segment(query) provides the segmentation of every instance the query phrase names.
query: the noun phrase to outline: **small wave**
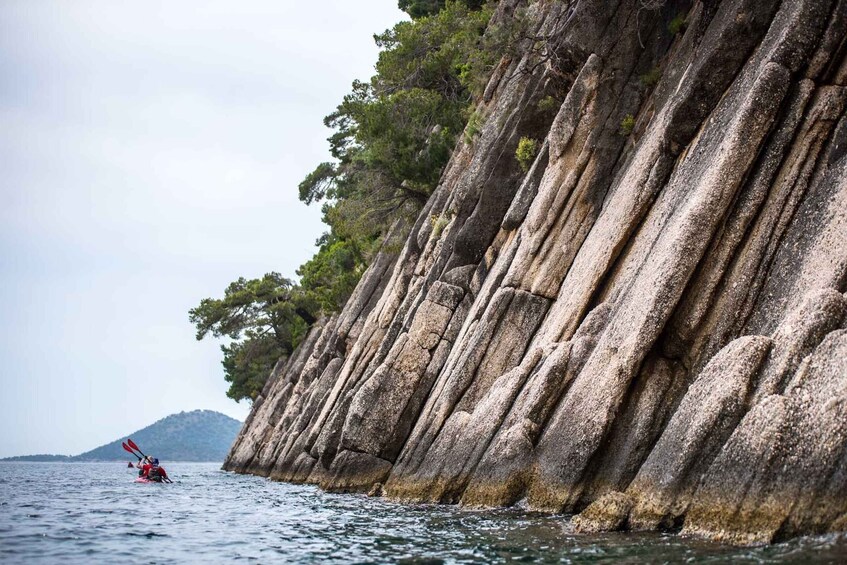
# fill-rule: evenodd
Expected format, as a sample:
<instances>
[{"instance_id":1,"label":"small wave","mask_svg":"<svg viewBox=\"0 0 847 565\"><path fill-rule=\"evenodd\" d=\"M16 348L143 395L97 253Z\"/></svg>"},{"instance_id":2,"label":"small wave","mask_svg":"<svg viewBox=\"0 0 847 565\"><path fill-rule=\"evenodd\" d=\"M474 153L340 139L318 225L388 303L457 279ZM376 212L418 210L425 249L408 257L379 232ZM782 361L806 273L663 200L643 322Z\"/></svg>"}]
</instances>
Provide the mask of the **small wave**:
<instances>
[{"instance_id":1,"label":"small wave","mask_svg":"<svg viewBox=\"0 0 847 565\"><path fill-rule=\"evenodd\" d=\"M401 505L354 495L327 494L310 485L289 485L249 476L221 473L204 464L184 464L179 470L185 482L166 488L139 488L121 468L92 464L92 474L81 473L82 481L70 489L62 466L40 473L40 490L4 489L0 522L0 561L87 564L94 562L138 562L138 555L153 555L156 562L227 562L237 560L295 563L406 563L410 564L461 563L563 562L582 563L700 562L723 563L847 563L847 536L810 537L763 548L734 548L674 535L630 534L579 535L562 531L568 517L530 514L518 510L468 511L453 506ZM31 469L24 464L9 468L10 482L17 484Z\"/></svg>"}]
</instances>

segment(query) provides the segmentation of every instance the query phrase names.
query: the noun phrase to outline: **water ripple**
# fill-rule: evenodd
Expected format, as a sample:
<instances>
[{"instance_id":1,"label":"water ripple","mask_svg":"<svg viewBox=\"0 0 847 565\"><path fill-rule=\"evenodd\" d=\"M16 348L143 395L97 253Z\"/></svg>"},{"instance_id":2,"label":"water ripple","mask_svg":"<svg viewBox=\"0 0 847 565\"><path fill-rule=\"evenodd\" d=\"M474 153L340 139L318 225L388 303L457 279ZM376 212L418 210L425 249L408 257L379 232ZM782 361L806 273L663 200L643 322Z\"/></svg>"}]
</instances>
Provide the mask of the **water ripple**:
<instances>
[{"instance_id":1,"label":"water ripple","mask_svg":"<svg viewBox=\"0 0 847 565\"><path fill-rule=\"evenodd\" d=\"M801 563L805 564L847 562L847 536L837 535L804 538L769 547L735 548L667 534L637 534L577 535L566 530L567 517L532 514L520 510L468 511L449 506L399 505L358 495L337 495L320 492L316 487L271 482L261 478L222 473L216 464L171 464L167 469L178 483L171 485L133 483L133 470L114 464L34 463L0 463L0 562L54 563L61 558L64 564L99 562L148 563L249 561L299 563L401 563L410 565L492 563Z\"/></svg>"}]
</instances>

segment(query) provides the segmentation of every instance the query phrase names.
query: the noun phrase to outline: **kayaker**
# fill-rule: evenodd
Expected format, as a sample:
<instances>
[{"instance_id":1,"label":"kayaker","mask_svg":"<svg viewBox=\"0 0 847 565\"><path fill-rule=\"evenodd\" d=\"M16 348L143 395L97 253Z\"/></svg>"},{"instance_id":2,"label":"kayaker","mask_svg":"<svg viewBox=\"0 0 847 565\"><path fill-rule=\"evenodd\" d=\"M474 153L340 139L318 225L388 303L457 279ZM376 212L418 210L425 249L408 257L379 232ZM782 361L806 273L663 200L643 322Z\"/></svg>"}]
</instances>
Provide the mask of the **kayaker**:
<instances>
[{"instance_id":1,"label":"kayaker","mask_svg":"<svg viewBox=\"0 0 847 565\"><path fill-rule=\"evenodd\" d=\"M152 460L150 456L146 456L139 461L135 466L140 469L139 474L138 472L139 477L145 477L148 473L151 466L151 460Z\"/></svg>"},{"instance_id":2,"label":"kayaker","mask_svg":"<svg viewBox=\"0 0 847 565\"><path fill-rule=\"evenodd\" d=\"M158 482L169 481L169 478L164 468L159 465L159 461L157 458L153 458L149 469L147 473L147 479Z\"/></svg>"}]
</instances>

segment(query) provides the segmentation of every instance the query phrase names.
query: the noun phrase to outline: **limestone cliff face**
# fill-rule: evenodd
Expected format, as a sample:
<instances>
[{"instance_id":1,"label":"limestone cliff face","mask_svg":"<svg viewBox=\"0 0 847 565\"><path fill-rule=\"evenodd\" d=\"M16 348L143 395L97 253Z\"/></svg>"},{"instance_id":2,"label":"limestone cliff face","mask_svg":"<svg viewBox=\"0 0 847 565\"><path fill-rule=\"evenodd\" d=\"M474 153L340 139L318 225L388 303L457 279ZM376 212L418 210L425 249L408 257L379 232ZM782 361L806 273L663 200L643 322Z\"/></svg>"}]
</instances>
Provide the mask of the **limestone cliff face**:
<instances>
[{"instance_id":1,"label":"limestone cliff face","mask_svg":"<svg viewBox=\"0 0 847 565\"><path fill-rule=\"evenodd\" d=\"M499 64L478 109L486 121L478 138L457 147L437 190L409 233L401 252L380 254L342 313L315 328L295 355L277 367L228 457L225 468L340 490L379 491L394 499L485 506L524 503L533 510L580 512L574 523L581 529L672 528L740 543L771 541L798 534L847 529L847 271L847 0L543 1L502 0L494 20L507 22L518 6L527 6L536 48ZM514 157L522 136L539 139L541 151L525 175ZM670 21L687 13L685 29L672 35Z\"/></svg>"}]
</instances>

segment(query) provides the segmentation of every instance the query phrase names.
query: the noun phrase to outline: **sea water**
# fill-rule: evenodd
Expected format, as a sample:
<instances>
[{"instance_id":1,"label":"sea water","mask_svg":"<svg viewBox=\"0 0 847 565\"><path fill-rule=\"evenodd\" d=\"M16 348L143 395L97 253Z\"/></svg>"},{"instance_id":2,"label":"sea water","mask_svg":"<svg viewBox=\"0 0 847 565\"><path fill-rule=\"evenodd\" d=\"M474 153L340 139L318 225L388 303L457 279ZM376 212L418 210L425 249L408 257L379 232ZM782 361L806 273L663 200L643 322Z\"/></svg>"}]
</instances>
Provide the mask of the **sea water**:
<instances>
[{"instance_id":1,"label":"sea water","mask_svg":"<svg viewBox=\"0 0 847 565\"><path fill-rule=\"evenodd\" d=\"M312 486L283 484L262 478L222 472L218 463L174 463L164 465L174 480L172 485L134 483L135 471L119 463L0 463L0 561L7 563L215 563L247 560L262 563L628 563L847 563L847 535L834 535L802 538L768 547L736 548L670 534L636 534L576 535L568 529L569 517L531 514L517 510L473 511L442 505L403 505L361 495L328 494Z\"/></svg>"}]
</instances>

